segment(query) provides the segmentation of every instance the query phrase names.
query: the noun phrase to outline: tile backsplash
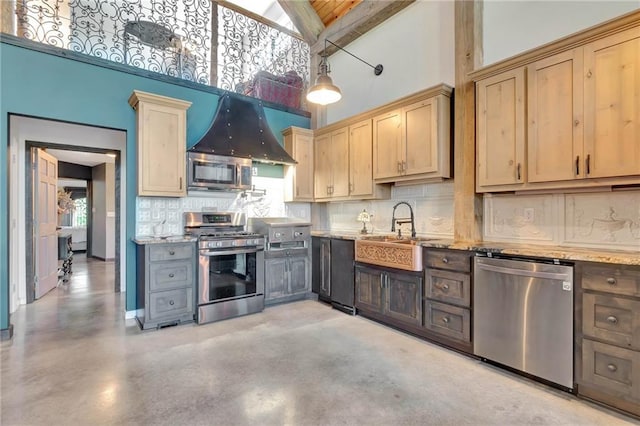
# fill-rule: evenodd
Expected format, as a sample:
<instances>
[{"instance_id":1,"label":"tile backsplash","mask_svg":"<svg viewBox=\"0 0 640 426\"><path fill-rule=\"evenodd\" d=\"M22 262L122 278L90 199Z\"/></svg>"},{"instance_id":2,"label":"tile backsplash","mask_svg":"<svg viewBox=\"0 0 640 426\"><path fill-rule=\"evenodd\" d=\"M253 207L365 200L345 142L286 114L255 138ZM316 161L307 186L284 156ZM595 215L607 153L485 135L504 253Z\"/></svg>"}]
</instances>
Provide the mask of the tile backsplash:
<instances>
[{"instance_id":1,"label":"tile backsplash","mask_svg":"<svg viewBox=\"0 0 640 426\"><path fill-rule=\"evenodd\" d=\"M611 192L551 194L539 195L484 195L484 240L570 246L596 248L640 251L640 190Z\"/></svg>"},{"instance_id":2,"label":"tile backsplash","mask_svg":"<svg viewBox=\"0 0 640 426\"><path fill-rule=\"evenodd\" d=\"M183 233L183 213L191 211L244 211L248 217L289 217L309 221L311 217L311 211L309 203L284 203L283 179L277 178L253 177L253 183L257 191L248 194L225 192L190 192L188 196L183 198L147 197L137 197L136 202L136 236L154 235L154 226L162 224L161 235L178 235ZM267 191L263 194L260 190Z\"/></svg>"},{"instance_id":3,"label":"tile backsplash","mask_svg":"<svg viewBox=\"0 0 640 426\"><path fill-rule=\"evenodd\" d=\"M358 215L364 208L371 216L371 222L366 226L369 231L375 233L391 233L393 206L401 201L406 201L413 207L417 235L442 238L453 238L453 182L403 186L392 187L391 198L387 200L337 202L313 204L312 209L312 221L317 229L348 232L357 232L362 228L362 224L356 220ZM409 217L409 209L401 204L396 211L396 217ZM410 224L402 225L402 235L410 235Z\"/></svg>"}]
</instances>

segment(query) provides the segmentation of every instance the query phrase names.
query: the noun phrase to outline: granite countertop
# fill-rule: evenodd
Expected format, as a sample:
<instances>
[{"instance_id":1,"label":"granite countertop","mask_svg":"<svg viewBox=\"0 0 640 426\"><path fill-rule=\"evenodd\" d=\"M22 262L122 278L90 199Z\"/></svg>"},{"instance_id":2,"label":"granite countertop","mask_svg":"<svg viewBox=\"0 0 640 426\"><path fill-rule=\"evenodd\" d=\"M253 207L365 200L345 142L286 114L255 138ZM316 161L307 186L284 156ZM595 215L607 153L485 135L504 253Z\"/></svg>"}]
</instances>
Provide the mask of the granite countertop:
<instances>
[{"instance_id":1,"label":"granite countertop","mask_svg":"<svg viewBox=\"0 0 640 426\"><path fill-rule=\"evenodd\" d=\"M640 247L637 252L617 250L605 250L585 248L554 246L547 246L531 244L504 243L500 242L487 242L469 243L455 242L450 239L436 239L419 241L418 245L425 247L464 250L520 256L527 256L554 259L597 262L627 265L640 265ZM361 234L353 232L312 230L311 235L315 237L321 237L338 238L348 240L354 240L379 235L386 235L393 236L393 234Z\"/></svg>"},{"instance_id":2,"label":"granite countertop","mask_svg":"<svg viewBox=\"0 0 640 426\"><path fill-rule=\"evenodd\" d=\"M189 235L171 235L169 236L156 237L154 236L138 236L132 239L133 242L139 245L154 244L178 243L195 242L199 239L195 236Z\"/></svg>"}]
</instances>

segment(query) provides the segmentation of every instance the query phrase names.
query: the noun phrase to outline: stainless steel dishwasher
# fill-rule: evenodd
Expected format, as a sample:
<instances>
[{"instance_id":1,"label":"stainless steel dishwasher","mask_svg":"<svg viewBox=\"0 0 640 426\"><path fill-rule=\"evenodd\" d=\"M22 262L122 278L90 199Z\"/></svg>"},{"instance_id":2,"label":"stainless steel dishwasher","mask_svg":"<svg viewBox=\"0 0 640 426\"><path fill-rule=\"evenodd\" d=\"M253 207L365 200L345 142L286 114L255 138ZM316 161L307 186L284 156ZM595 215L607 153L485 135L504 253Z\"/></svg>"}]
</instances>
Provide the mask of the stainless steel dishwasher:
<instances>
[{"instance_id":1,"label":"stainless steel dishwasher","mask_svg":"<svg viewBox=\"0 0 640 426\"><path fill-rule=\"evenodd\" d=\"M474 261L474 354L543 379L573 390L573 266L542 263L531 261L482 257L476 257Z\"/></svg>"}]
</instances>

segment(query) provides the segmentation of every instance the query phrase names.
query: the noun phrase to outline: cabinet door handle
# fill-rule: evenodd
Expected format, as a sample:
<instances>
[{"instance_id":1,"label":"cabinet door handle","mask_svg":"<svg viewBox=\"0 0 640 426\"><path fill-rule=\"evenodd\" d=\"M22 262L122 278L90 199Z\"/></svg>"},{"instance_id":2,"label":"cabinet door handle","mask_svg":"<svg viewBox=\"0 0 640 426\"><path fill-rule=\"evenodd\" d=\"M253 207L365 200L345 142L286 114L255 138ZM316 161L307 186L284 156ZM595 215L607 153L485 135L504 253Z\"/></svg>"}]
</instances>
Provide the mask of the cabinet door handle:
<instances>
[{"instance_id":1,"label":"cabinet door handle","mask_svg":"<svg viewBox=\"0 0 640 426\"><path fill-rule=\"evenodd\" d=\"M169 305L174 305L174 301L172 300L170 300L169 303Z\"/></svg>"},{"instance_id":2,"label":"cabinet door handle","mask_svg":"<svg viewBox=\"0 0 640 426\"><path fill-rule=\"evenodd\" d=\"M447 284L442 284L440 287L440 289L446 292L448 291L449 287L449 285Z\"/></svg>"},{"instance_id":3,"label":"cabinet door handle","mask_svg":"<svg viewBox=\"0 0 640 426\"><path fill-rule=\"evenodd\" d=\"M586 158L586 174L589 175L590 173L590 154L588 154Z\"/></svg>"},{"instance_id":4,"label":"cabinet door handle","mask_svg":"<svg viewBox=\"0 0 640 426\"><path fill-rule=\"evenodd\" d=\"M405 161L402 162L403 171L406 171L407 169L407 162Z\"/></svg>"},{"instance_id":5,"label":"cabinet door handle","mask_svg":"<svg viewBox=\"0 0 640 426\"><path fill-rule=\"evenodd\" d=\"M592 71L590 70L588 70L587 75L586 73L587 78L591 78L592 74Z\"/></svg>"},{"instance_id":6,"label":"cabinet door handle","mask_svg":"<svg viewBox=\"0 0 640 426\"><path fill-rule=\"evenodd\" d=\"M171 278L175 277L175 274L174 273L170 273L168 276Z\"/></svg>"},{"instance_id":7,"label":"cabinet door handle","mask_svg":"<svg viewBox=\"0 0 640 426\"><path fill-rule=\"evenodd\" d=\"M381 289L384 288L384 284L385 276L384 274L380 274L380 287Z\"/></svg>"},{"instance_id":8,"label":"cabinet door handle","mask_svg":"<svg viewBox=\"0 0 640 426\"><path fill-rule=\"evenodd\" d=\"M169 255L173 256L174 254L175 256L175 251L174 250L170 250L169 253Z\"/></svg>"},{"instance_id":9,"label":"cabinet door handle","mask_svg":"<svg viewBox=\"0 0 640 426\"><path fill-rule=\"evenodd\" d=\"M299 196L299 188L300 187L296 186L296 196Z\"/></svg>"},{"instance_id":10,"label":"cabinet door handle","mask_svg":"<svg viewBox=\"0 0 640 426\"><path fill-rule=\"evenodd\" d=\"M607 278L606 282L610 285L616 285L617 282L615 278L611 277Z\"/></svg>"},{"instance_id":11,"label":"cabinet door handle","mask_svg":"<svg viewBox=\"0 0 640 426\"><path fill-rule=\"evenodd\" d=\"M575 171L576 175L579 175L580 173L579 165L580 155L576 156L575 165Z\"/></svg>"},{"instance_id":12,"label":"cabinet door handle","mask_svg":"<svg viewBox=\"0 0 640 426\"><path fill-rule=\"evenodd\" d=\"M183 188L183 180L181 176L179 179L179 189L182 190Z\"/></svg>"},{"instance_id":13,"label":"cabinet door handle","mask_svg":"<svg viewBox=\"0 0 640 426\"><path fill-rule=\"evenodd\" d=\"M609 316L608 318L607 316L607 320L609 323L616 324L618 323L618 321L617 317L613 316Z\"/></svg>"},{"instance_id":14,"label":"cabinet door handle","mask_svg":"<svg viewBox=\"0 0 640 426\"><path fill-rule=\"evenodd\" d=\"M349 183L349 191L352 192L354 191L354 187L353 183Z\"/></svg>"},{"instance_id":15,"label":"cabinet door handle","mask_svg":"<svg viewBox=\"0 0 640 426\"><path fill-rule=\"evenodd\" d=\"M521 163L518 163L516 169L516 176L518 181L522 180L521 179Z\"/></svg>"},{"instance_id":16,"label":"cabinet door handle","mask_svg":"<svg viewBox=\"0 0 640 426\"><path fill-rule=\"evenodd\" d=\"M618 371L617 370L617 366L614 364L608 364L607 367L608 370L612 372Z\"/></svg>"},{"instance_id":17,"label":"cabinet door handle","mask_svg":"<svg viewBox=\"0 0 640 426\"><path fill-rule=\"evenodd\" d=\"M401 172L402 169L401 168L402 166L400 161L398 161L397 164L397 171L400 172Z\"/></svg>"},{"instance_id":18,"label":"cabinet door handle","mask_svg":"<svg viewBox=\"0 0 640 426\"><path fill-rule=\"evenodd\" d=\"M442 322L446 324L449 323L450 319L449 321L449 317L446 316L442 318Z\"/></svg>"},{"instance_id":19,"label":"cabinet door handle","mask_svg":"<svg viewBox=\"0 0 640 426\"><path fill-rule=\"evenodd\" d=\"M449 258L443 257L442 262L446 264L448 264L449 260L447 259Z\"/></svg>"}]
</instances>

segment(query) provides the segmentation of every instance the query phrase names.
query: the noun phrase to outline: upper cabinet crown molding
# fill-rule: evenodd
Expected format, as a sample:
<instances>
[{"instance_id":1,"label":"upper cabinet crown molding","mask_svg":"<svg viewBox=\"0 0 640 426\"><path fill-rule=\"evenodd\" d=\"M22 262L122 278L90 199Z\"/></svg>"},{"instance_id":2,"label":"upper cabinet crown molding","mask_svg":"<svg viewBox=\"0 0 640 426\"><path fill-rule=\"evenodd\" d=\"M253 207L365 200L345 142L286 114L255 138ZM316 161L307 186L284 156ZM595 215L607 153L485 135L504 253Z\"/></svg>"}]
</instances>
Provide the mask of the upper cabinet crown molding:
<instances>
[{"instance_id":1,"label":"upper cabinet crown molding","mask_svg":"<svg viewBox=\"0 0 640 426\"><path fill-rule=\"evenodd\" d=\"M640 25L640 8L619 17L604 22L560 39L553 41L500 61L475 70L468 74L471 79L476 81L513 69L524 66L528 64L583 45L610 35L621 32L633 27Z\"/></svg>"},{"instance_id":2,"label":"upper cabinet crown molding","mask_svg":"<svg viewBox=\"0 0 640 426\"><path fill-rule=\"evenodd\" d=\"M192 102L177 99L165 96L159 95L137 90L134 90L129 99L129 103L133 109L137 109L140 102L148 102L153 103L157 105L162 105L170 107L180 108L186 110L191 106Z\"/></svg>"}]
</instances>

